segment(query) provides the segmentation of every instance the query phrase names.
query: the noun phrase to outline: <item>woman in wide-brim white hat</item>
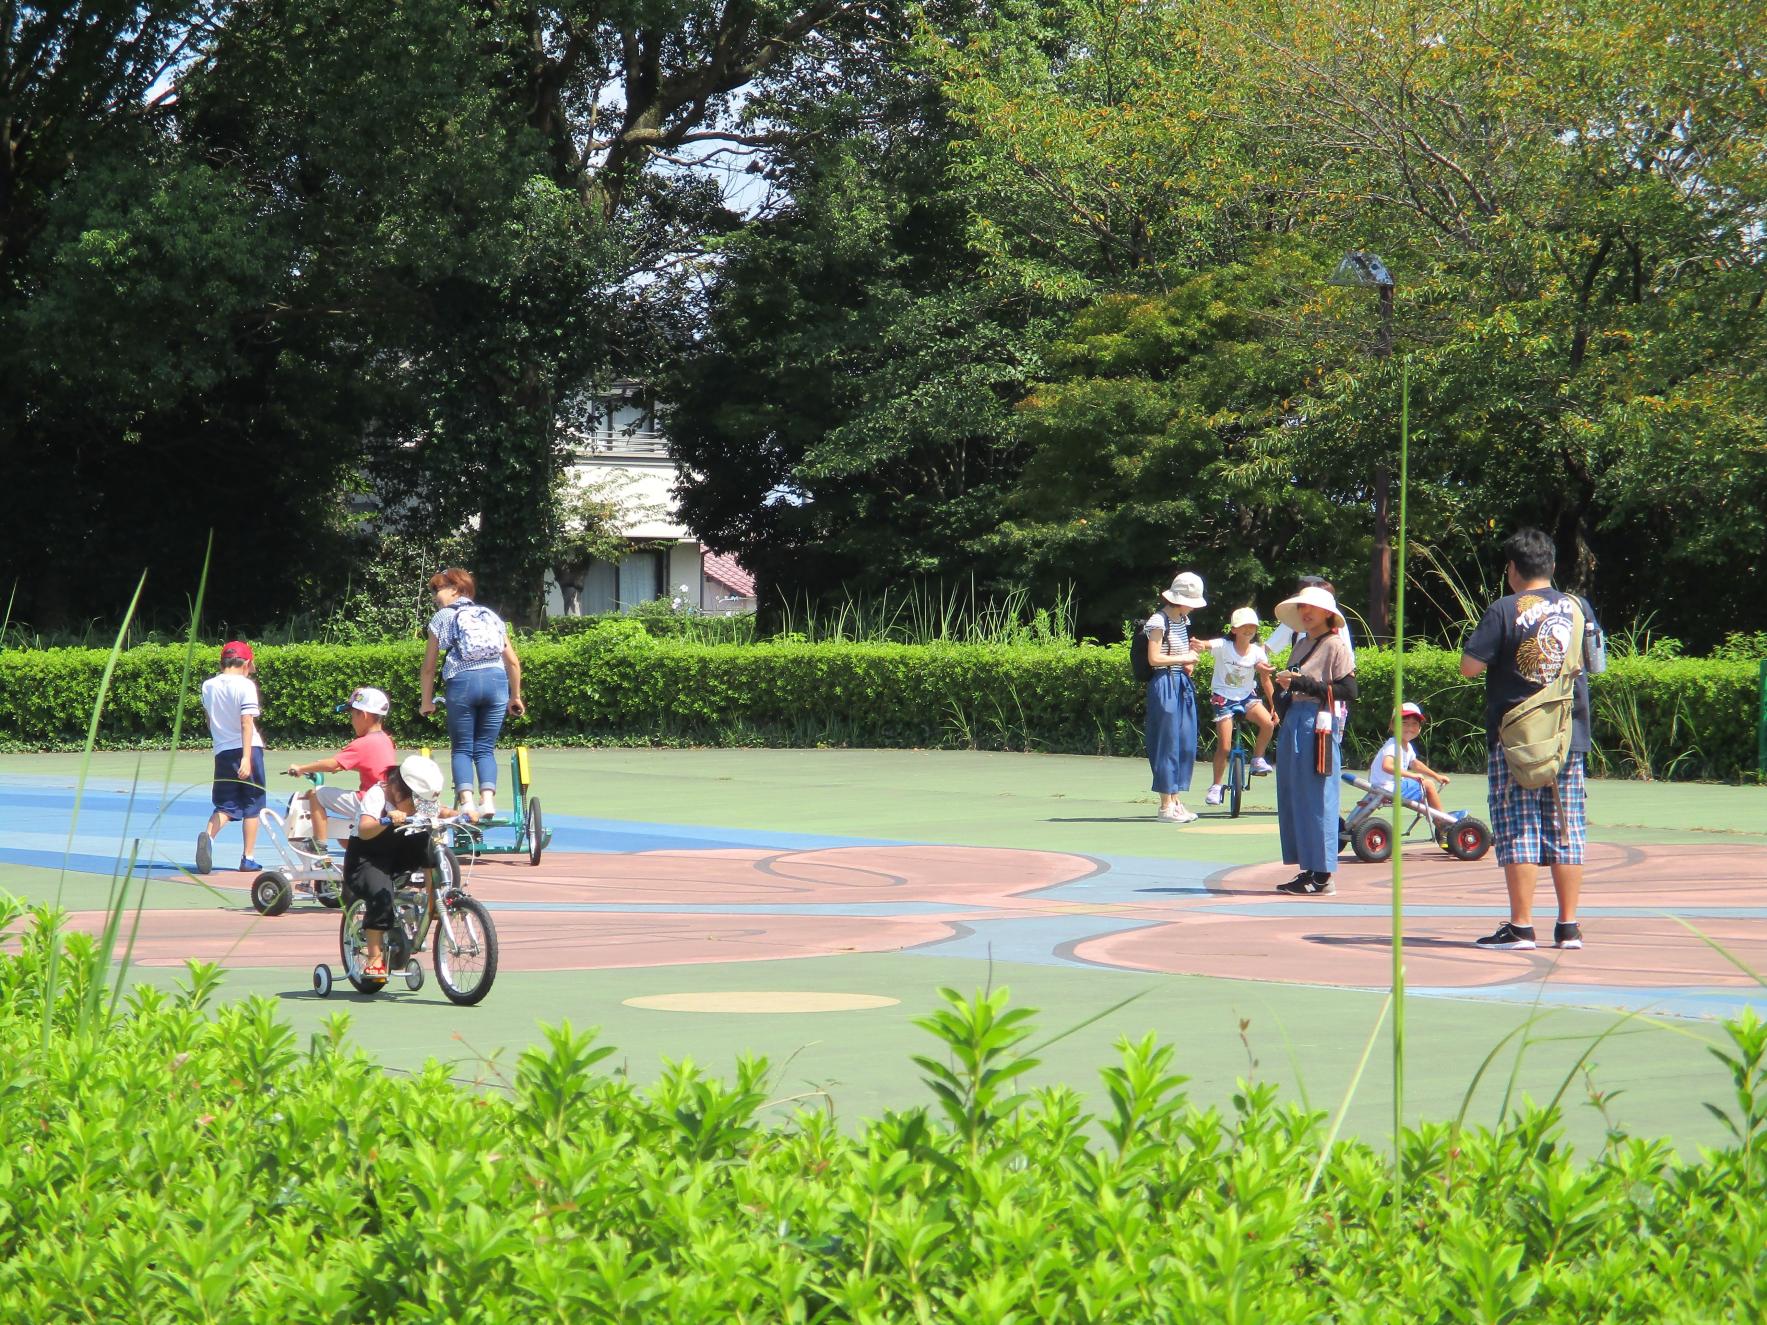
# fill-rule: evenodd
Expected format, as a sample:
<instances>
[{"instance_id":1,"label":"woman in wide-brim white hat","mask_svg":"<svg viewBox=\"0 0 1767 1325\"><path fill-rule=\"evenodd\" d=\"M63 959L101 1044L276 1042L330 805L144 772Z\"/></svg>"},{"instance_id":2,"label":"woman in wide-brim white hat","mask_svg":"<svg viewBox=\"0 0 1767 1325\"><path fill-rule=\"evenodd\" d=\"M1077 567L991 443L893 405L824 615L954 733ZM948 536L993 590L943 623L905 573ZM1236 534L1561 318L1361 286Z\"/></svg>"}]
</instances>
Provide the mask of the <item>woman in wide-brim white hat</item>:
<instances>
[{"instance_id":1,"label":"woman in wide-brim white hat","mask_svg":"<svg viewBox=\"0 0 1767 1325\"><path fill-rule=\"evenodd\" d=\"M1191 677L1198 655L1191 647L1187 617L1192 610L1206 606L1202 578L1191 571L1178 574L1161 594L1161 606L1146 620L1141 631L1150 672L1146 687L1145 740L1152 776L1152 788L1160 797L1158 816L1164 822L1189 823L1199 817L1183 805L1180 794L1188 789L1194 771L1197 741L1197 714Z\"/></svg>"},{"instance_id":2,"label":"woman in wide-brim white hat","mask_svg":"<svg viewBox=\"0 0 1767 1325\"><path fill-rule=\"evenodd\" d=\"M1300 867L1296 877L1278 886L1278 891L1298 895L1331 894L1339 847L1341 735L1332 705L1356 698L1355 662L1343 635L1344 618L1331 592L1311 585L1277 606L1277 618L1301 635L1286 666L1274 674L1281 725L1276 765L1279 830L1283 862Z\"/></svg>"}]
</instances>

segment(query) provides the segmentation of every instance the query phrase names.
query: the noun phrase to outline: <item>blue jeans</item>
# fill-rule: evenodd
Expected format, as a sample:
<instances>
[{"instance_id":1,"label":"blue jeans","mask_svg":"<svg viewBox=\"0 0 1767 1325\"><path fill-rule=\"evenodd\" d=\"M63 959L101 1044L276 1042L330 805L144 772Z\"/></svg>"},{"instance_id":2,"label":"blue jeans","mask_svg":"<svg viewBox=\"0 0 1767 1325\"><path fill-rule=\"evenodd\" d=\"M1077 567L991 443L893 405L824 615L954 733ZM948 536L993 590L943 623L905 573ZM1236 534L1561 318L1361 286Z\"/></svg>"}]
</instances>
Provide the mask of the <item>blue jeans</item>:
<instances>
[{"instance_id":1,"label":"blue jeans","mask_svg":"<svg viewBox=\"0 0 1767 1325\"><path fill-rule=\"evenodd\" d=\"M496 745L507 710L509 695L508 674L501 663L493 667L477 668L457 673L446 685L446 724L449 738L453 781L457 791L472 789L475 771L479 787L494 789L497 784Z\"/></svg>"}]
</instances>

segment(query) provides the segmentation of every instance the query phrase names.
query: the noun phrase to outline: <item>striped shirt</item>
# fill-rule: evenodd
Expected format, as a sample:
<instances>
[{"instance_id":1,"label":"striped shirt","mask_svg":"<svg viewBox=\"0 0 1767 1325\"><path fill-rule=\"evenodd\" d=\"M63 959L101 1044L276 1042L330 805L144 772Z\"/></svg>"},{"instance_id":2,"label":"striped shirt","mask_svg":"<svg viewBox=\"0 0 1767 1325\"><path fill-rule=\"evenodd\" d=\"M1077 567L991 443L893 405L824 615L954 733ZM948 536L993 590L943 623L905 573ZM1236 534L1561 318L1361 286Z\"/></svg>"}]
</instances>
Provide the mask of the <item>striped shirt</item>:
<instances>
[{"instance_id":1,"label":"striped shirt","mask_svg":"<svg viewBox=\"0 0 1767 1325\"><path fill-rule=\"evenodd\" d=\"M1177 614L1156 612L1143 624L1143 638L1157 638L1164 630L1164 644L1161 651L1168 655L1188 652L1190 647L1187 618ZM1159 669L1169 669L1180 664L1162 664Z\"/></svg>"}]
</instances>

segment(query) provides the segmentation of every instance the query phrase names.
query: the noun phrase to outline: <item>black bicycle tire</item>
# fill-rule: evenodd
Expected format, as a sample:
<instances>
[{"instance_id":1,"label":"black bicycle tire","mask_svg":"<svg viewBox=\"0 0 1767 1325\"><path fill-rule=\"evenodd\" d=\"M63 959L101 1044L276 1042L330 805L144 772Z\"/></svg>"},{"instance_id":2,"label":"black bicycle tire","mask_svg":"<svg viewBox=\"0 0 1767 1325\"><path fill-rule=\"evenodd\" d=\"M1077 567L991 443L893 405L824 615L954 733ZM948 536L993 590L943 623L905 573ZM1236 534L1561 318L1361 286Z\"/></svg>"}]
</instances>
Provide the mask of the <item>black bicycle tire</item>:
<instances>
[{"instance_id":1,"label":"black bicycle tire","mask_svg":"<svg viewBox=\"0 0 1767 1325\"><path fill-rule=\"evenodd\" d=\"M498 941L494 924L487 909L475 898L459 894L452 901L452 909L466 913L481 925L485 950L485 963L482 978L471 990L458 990L453 981L449 965L444 955L447 935L442 916L437 918L432 945L432 968L438 984L450 1001L459 1006L474 1006L488 996L498 970Z\"/></svg>"}]
</instances>

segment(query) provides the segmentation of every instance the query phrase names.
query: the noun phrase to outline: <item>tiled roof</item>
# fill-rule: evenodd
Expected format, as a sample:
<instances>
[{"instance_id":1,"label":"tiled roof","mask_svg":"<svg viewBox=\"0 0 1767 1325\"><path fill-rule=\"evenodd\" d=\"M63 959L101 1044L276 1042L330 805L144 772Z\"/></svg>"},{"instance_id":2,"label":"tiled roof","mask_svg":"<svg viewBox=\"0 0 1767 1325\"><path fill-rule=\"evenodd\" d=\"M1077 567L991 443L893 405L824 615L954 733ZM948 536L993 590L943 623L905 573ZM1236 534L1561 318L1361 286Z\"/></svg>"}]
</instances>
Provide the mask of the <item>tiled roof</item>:
<instances>
[{"instance_id":1,"label":"tiled roof","mask_svg":"<svg viewBox=\"0 0 1767 1325\"><path fill-rule=\"evenodd\" d=\"M714 552L702 545L703 566L706 577L717 582L744 598L756 598L756 583L754 577L732 557Z\"/></svg>"}]
</instances>

